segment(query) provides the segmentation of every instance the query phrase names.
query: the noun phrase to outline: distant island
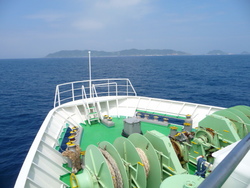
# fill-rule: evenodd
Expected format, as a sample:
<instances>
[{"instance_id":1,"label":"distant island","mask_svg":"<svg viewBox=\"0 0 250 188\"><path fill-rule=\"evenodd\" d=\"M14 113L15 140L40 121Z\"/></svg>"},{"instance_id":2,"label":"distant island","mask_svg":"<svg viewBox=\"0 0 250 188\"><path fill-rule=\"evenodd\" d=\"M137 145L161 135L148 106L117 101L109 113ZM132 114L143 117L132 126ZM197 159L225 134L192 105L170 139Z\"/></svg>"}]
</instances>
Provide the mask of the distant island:
<instances>
[{"instance_id":1,"label":"distant island","mask_svg":"<svg viewBox=\"0 0 250 188\"><path fill-rule=\"evenodd\" d=\"M91 51L92 56L97 57L108 57L127 56L166 56L191 55L193 55L182 51L178 51L170 49L147 49L143 50L135 49L127 49L129 50L124 50L112 52L111 52L92 50ZM74 58L87 57L88 55L88 51L90 50L64 50L49 54L44 58ZM238 54L228 53L221 50L213 50L211 51L210 51L206 54L199 54L202 55L250 55L250 53L249 53L245 51L240 54Z\"/></svg>"},{"instance_id":2,"label":"distant island","mask_svg":"<svg viewBox=\"0 0 250 188\"><path fill-rule=\"evenodd\" d=\"M240 54L245 55L250 55L250 53L246 51L244 51Z\"/></svg>"},{"instance_id":3,"label":"distant island","mask_svg":"<svg viewBox=\"0 0 250 188\"><path fill-rule=\"evenodd\" d=\"M229 55L229 54L223 51L219 50L214 50L210 51L206 54L209 55Z\"/></svg>"},{"instance_id":4,"label":"distant island","mask_svg":"<svg viewBox=\"0 0 250 188\"><path fill-rule=\"evenodd\" d=\"M127 49L129 50L124 50L113 52L100 51L92 50L91 51L92 56L98 57L119 56L159 56L178 55L191 55L185 52L172 50L170 49L165 49L161 50L157 49L148 49L144 50L132 49ZM64 50L49 54L45 57L48 58L63 58L82 57L87 57L88 55L88 51L90 50Z\"/></svg>"},{"instance_id":5,"label":"distant island","mask_svg":"<svg viewBox=\"0 0 250 188\"><path fill-rule=\"evenodd\" d=\"M249 55L250 53L249 53L245 51L244 51L240 54L238 54L228 53L221 50L211 50L213 51L210 51L206 54L209 55Z\"/></svg>"}]
</instances>

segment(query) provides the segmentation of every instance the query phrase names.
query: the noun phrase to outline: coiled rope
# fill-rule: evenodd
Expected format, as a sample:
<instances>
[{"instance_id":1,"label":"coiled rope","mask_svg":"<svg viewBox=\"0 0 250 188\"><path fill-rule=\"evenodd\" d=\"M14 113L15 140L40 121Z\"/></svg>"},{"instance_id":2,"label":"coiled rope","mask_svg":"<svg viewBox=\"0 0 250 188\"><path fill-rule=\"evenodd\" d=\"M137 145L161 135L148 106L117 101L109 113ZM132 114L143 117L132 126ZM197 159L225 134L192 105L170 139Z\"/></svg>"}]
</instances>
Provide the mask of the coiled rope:
<instances>
[{"instance_id":1,"label":"coiled rope","mask_svg":"<svg viewBox=\"0 0 250 188\"><path fill-rule=\"evenodd\" d=\"M123 186L122 177L118 167L114 159L113 158L107 151L100 148L99 148L106 160L109 167L109 169L111 173L113 181L114 187L117 188L123 188Z\"/></svg>"},{"instance_id":2,"label":"coiled rope","mask_svg":"<svg viewBox=\"0 0 250 188\"><path fill-rule=\"evenodd\" d=\"M137 151L143 164L143 168L144 167L146 174L146 176L147 178L150 170L150 167L148 159L145 153L142 149L138 148L136 148Z\"/></svg>"}]
</instances>

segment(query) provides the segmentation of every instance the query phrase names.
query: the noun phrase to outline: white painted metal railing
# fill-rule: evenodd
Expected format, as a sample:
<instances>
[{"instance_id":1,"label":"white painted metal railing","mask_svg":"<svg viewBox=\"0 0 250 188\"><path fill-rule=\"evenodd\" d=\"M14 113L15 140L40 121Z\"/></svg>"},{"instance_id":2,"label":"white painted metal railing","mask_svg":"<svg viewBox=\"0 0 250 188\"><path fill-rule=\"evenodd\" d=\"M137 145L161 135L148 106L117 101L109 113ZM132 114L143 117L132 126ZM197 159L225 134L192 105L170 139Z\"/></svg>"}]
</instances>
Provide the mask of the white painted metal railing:
<instances>
[{"instance_id":1,"label":"white painted metal railing","mask_svg":"<svg viewBox=\"0 0 250 188\"><path fill-rule=\"evenodd\" d=\"M111 96L137 96L137 94L134 88L129 79L125 78L113 78L109 79L99 79L91 80L91 86L89 86L89 80L80 81L64 83L65 84L60 84L56 86L55 96L54 103L54 107L59 106L65 103L77 100L96 97Z\"/></svg>"}]
</instances>

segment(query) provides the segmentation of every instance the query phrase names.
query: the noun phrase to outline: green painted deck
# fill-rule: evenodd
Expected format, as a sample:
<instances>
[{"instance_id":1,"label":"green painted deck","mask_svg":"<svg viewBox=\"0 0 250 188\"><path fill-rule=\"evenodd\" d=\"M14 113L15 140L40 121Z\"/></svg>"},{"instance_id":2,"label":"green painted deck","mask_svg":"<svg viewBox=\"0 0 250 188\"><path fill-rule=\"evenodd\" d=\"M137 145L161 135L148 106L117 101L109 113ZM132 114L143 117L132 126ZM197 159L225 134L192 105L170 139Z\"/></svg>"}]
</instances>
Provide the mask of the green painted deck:
<instances>
[{"instance_id":1,"label":"green painted deck","mask_svg":"<svg viewBox=\"0 0 250 188\"><path fill-rule=\"evenodd\" d=\"M99 142L106 141L113 143L115 139L122 136L121 134L124 126L124 119L126 119L126 117L112 117L112 121L116 124L112 127L108 127L101 123L96 122L91 125L87 124L80 123L80 124L83 128L82 138L81 141L80 146L82 151L85 151L87 147L91 144L98 145ZM178 128L177 130L180 131L182 130L183 126L174 124L170 124L166 126L141 121L141 130L143 134L147 132L148 131L155 130L161 132L162 134L169 135L171 126L174 126ZM70 173L63 175L60 176L60 180L64 182L69 185L70 185ZM67 165L68 164L63 164L64 168L71 170ZM77 174L82 173L82 170L77 173Z\"/></svg>"},{"instance_id":2,"label":"green painted deck","mask_svg":"<svg viewBox=\"0 0 250 188\"><path fill-rule=\"evenodd\" d=\"M67 173L69 174L65 174L60 176L60 180L62 181L68 185L69 185L68 187L70 187L70 181L70 177L71 173ZM80 171L75 174L79 174L83 172L83 170L80 170ZM64 168L68 168L69 167L66 167ZM65 165L67 166L67 164ZM64 164L63 166L65 166ZM70 169L71 171L71 168Z\"/></svg>"},{"instance_id":3,"label":"green painted deck","mask_svg":"<svg viewBox=\"0 0 250 188\"><path fill-rule=\"evenodd\" d=\"M123 128L123 121L126 117L114 118L113 116L113 121L116 125L113 127L108 127L101 123L98 123L90 125L86 125L82 126L83 128L83 134L80 146L82 150L86 150L87 146L91 144L97 145L99 142L103 141L107 141L111 143L113 143L116 138L121 136L121 135ZM170 131L170 126L174 126L178 127L178 131L180 131L182 127L183 126L169 124L168 126L164 126L151 123L149 123L141 121L141 129L144 135L147 131L156 130L166 135L168 135Z\"/></svg>"}]
</instances>

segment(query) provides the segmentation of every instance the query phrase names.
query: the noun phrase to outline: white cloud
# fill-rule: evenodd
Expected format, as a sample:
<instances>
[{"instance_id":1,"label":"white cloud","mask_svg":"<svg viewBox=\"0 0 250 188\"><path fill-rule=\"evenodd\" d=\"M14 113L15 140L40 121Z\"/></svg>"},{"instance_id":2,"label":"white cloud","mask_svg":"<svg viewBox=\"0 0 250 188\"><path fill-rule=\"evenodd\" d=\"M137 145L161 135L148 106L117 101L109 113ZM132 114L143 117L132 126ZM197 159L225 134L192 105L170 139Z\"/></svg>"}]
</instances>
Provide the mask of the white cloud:
<instances>
[{"instance_id":1,"label":"white cloud","mask_svg":"<svg viewBox=\"0 0 250 188\"><path fill-rule=\"evenodd\" d=\"M95 30L107 28L113 28L126 27L126 25L142 19L146 16L151 12L151 8L149 4L148 5L149 0L103 0L101 1L92 1L86 9L86 5L81 12L76 12L70 19L73 27L78 29L85 30Z\"/></svg>"},{"instance_id":2,"label":"white cloud","mask_svg":"<svg viewBox=\"0 0 250 188\"><path fill-rule=\"evenodd\" d=\"M99 21L93 20L79 20L81 21L76 21L72 23L72 26L78 29L83 30L95 30L100 29L104 27L104 24Z\"/></svg>"}]
</instances>

